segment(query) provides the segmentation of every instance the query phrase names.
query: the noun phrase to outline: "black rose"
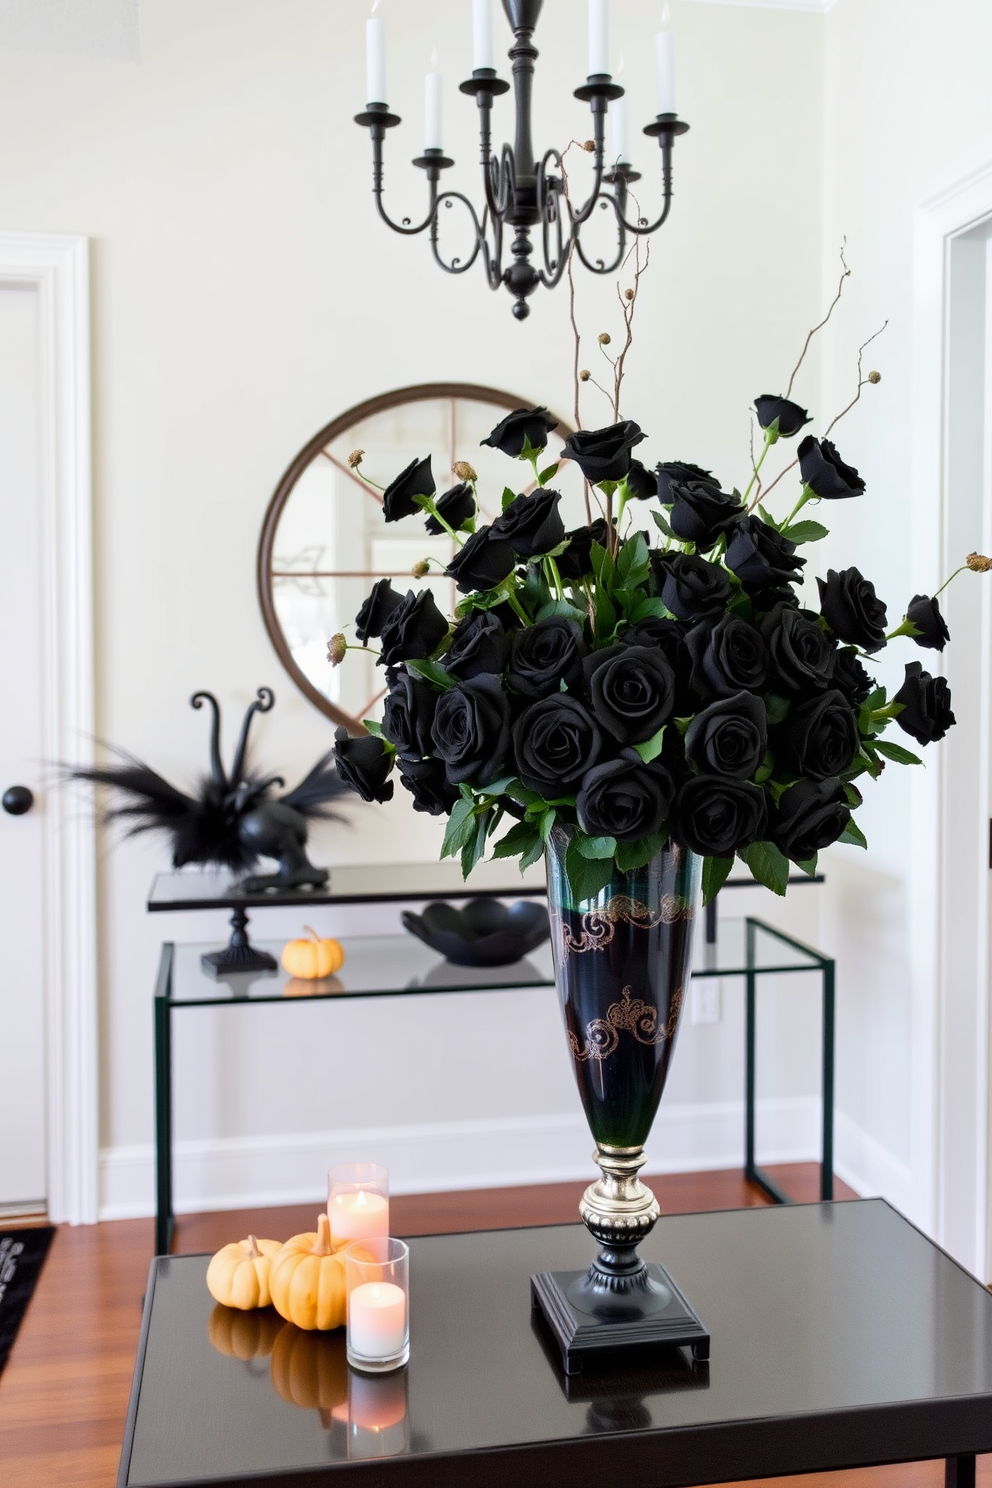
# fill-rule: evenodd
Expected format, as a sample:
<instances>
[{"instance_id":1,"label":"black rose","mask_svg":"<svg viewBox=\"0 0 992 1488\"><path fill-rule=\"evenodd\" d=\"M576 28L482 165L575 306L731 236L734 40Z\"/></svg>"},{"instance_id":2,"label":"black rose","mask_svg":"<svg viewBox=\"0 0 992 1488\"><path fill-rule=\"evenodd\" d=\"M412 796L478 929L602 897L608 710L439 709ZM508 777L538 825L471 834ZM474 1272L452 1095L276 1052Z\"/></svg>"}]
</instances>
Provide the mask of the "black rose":
<instances>
[{"instance_id":1,"label":"black rose","mask_svg":"<svg viewBox=\"0 0 992 1488\"><path fill-rule=\"evenodd\" d=\"M674 698L675 679L671 666L659 649L621 643L588 655L583 663L584 681L591 711L598 723L623 745L639 743L652 737L671 715Z\"/></svg>"},{"instance_id":2,"label":"black rose","mask_svg":"<svg viewBox=\"0 0 992 1488\"><path fill-rule=\"evenodd\" d=\"M865 578L855 566L841 571L828 570L826 581L817 578L821 613L835 635L841 640L860 647L869 652L877 651L884 645L887 620L885 604L876 596L873 584Z\"/></svg>"},{"instance_id":3,"label":"black rose","mask_svg":"<svg viewBox=\"0 0 992 1488\"><path fill-rule=\"evenodd\" d=\"M685 753L688 760L698 771L745 780L752 776L761 764L767 748L767 717L763 701L758 697L743 691L732 697L720 699L695 715L685 735Z\"/></svg>"},{"instance_id":4,"label":"black rose","mask_svg":"<svg viewBox=\"0 0 992 1488\"><path fill-rule=\"evenodd\" d=\"M630 646L641 646L660 650L672 669L675 679L675 692L673 713L680 714L692 711L695 705L689 690L691 659L686 648L686 628L674 620L660 617L648 616L628 627L623 636L624 643Z\"/></svg>"},{"instance_id":5,"label":"black rose","mask_svg":"<svg viewBox=\"0 0 992 1488\"><path fill-rule=\"evenodd\" d=\"M693 482L702 482L719 490L719 483L709 471L688 462L673 461L657 464L656 469L657 495L662 504L670 504L673 499L669 494L672 483Z\"/></svg>"},{"instance_id":6,"label":"black rose","mask_svg":"<svg viewBox=\"0 0 992 1488\"><path fill-rule=\"evenodd\" d=\"M727 567L736 574L745 590L752 591L797 580L806 560L796 556L796 544L783 537L777 530L753 514L739 521L730 534L725 560Z\"/></svg>"},{"instance_id":7,"label":"black rose","mask_svg":"<svg viewBox=\"0 0 992 1488\"><path fill-rule=\"evenodd\" d=\"M430 589L424 589L417 593L410 591L384 621L381 630L381 653L378 664L388 666L397 665L407 660L430 657L448 633L448 622L439 610Z\"/></svg>"},{"instance_id":8,"label":"black rose","mask_svg":"<svg viewBox=\"0 0 992 1488\"><path fill-rule=\"evenodd\" d=\"M559 493L548 489L539 489L531 495L519 495L507 506L493 524L493 532L508 541L516 554L521 557L543 556L561 544L565 537L564 523L558 509L561 497Z\"/></svg>"},{"instance_id":9,"label":"black rose","mask_svg":"<svg viewBox=\"0 0 992 1488\"><path fill-rule=\"evenodd\" d=\"M945 678L932 676L923 670L921 662L906 663L904 683L892 700L902 705L902 711L896 715L896 723L922 745L941 739L956 720L951 708L951 693Z\"/></svg>"},{"instance_id":10,"label":"black rose","mask_svg":"<svg viewBox=\"0 0 992 1488\"><path fill-rule=\"evenodd\" d=\"M415 514L421 509L414 498L418 496L433 496L436 486L431 467L431 455L421 460L414 459L384 490L382 499L384 519L390 523Z\"/></svg>"},{"instance_id":11,"label":"black rose","mask_svg":"<svg viewBox=\"0 0 992 1488\"><path fill-rule=\"evenodd\" d=\"M630 757L611 760L593 767L584 777L576 801L576 811L580 829L590 836L612 836L619 842L636 840L659 832L668 817L675 792L673 783L667 771L657 764L646 765L630 750Z\"/></svg>"},{"instance_id":12,"label":"black rose","mask_svg":"<svg viewBox=\"0 0 992 1488\"><path fill-rule=\"evenodd\" d=\"M842 835L851 818L851 811L846 802L841 782L834 777L822 780L801 780L787 789L782 795L772 819L771 830L772 839L787 858L798 863L806 862L822 849L832 844Z\"/></svg>"},{"instance_id":13,"label":"black rose","mask_svg":"<svg viewBox=\"0 0 992 1488\"><path fill-rule=\"evenodd\" d=\"M620 482L630 470L632 448L646 437L636 423L628 420L603 429L573 433L564 444L562 455L577 464L585 477L594 484L606 481Z\"/></svg>"},{"instance_id":14,"label":"black rose","mask_svg":"<svg viewBox=\"0 0 992 1488\"><path fill-rule=\"evenodd\" d=\"M524 786L552 799L570 793L599 758L602 748L602 734L584 705L576 699L563 693L531 704L517 720L512 730L517 771Z\"/></svg>"},{"instance_id":15,"label":"black rose","mask_svg":"<svg viewBox=\"0 0 992 1488\"><path fill-rule=\"evenodd\" d=\"M692 661L691 685L704 696L728 697L743 690L759 692L764 688L767 678L767 654L765 644L758 630L742 618L732 613L725 613L713 626L705 622L694 627L686 634L685 644Z\"/></svg>"},{"instance_id":16,"label":"black rose","mask_svg":"<svg viewBox=\"0 0 992 1488\"><path fill-rule=\"evenodd\" d=\"M510 574L516 562L516 556L510 543L491 526L484 526L469 537L454 555L445 571L454 580L459 591L466 593L475 590L488 590L494 588Z\"/></svg>"},{"instance_id":17,"label":"black rose","mask_svg":"<svg viewBox=\"0 0 992 1488\"><path fill-rule=\"evenodd\" d=\"M352 737L340 726L335 732L334 754L338 774L347 786L368 802L386 802L393 797L394 783L386 779L394 764L394 754L379 737L371 735Z\"/></svg>"},{"instance_id":18,"label":"black rose","mask_svg":"<svg viewBox=\"0 0 992 1488\"><path fill-rule=\"evenodd\" d=\"M394 591L388 578L383 578L376 582L355 618L356 635L365 646L369 638L377 638L381 633L382 627L388 617L403 601L403 597Z\"/></svg>"},{"instance_id":19,"label":"black rose","mask_svg":"<svg viewBox=\"0 0 992 1488\"><path fill-rule=\"evenodd\" d=\"M850 706L839 691L832 689L823 694L793 707L777 732L776 750L779 744L785 761L798 774L814 780L821 780L840 775L851 765L861 746L856 718Z\"/></svg>"},{"instance_id":20,"label":"black rose","mask_svg":"<svg viewBox=\"0 0 992 1488\"><path fill-rule=\"evenodd\" d=\"M648 470L642 462L636 458L632 458L626 478L628 492L631 497L641 500L646 500L658 494L658 481L655 473Z\"/></svg>"},{"instance_id":21,"label":"black rose","mask_svg":"<svg viewBox=\"0 0 992 1488\"><path fill-rule=\"evenodd\" d=\"M768 650L771 679L790 693L825 689L832 680L837 654L834 645L811 612L781 602L772 608L761 623L760 629Z\"/></svg>"},{"instance_id":22,"label":"black rose","mask_svg":"<svg viewBox=\"0 0 992 1488\"><path fill-rule=\"evenodd\" d=\"M777 422L777 433L779 437L789 437L797 433L799 429L811 420L807 410L785 398L772 395L762 395L755 399L755 408L759 425L764 429L769 429Z\"/></svg>"},{"instance_id":23,"label":"black rose","mask_svg":"<svg viewBox=\"0 0 992 1488\"><path fill-rule=\"evenodd\" d=\"M474 518L476 511L476 501L471 485L467 482L460 482L436 499L436 508L450 528L457 531ZM427 532L433 535L443 535L446 529L436 517L432 515L427 518L425 525Z\"/></svg>"},{"instance_id":24,"label":"black rose","mask_svg":"<svg viewBox=\"0 0 992 1488\"><path fill-rule=\"evenodd\" d=\"M491 611L476 612L460 622L453 632L451 645L441 661L448 672L462 680L484 673L501 673L506 665L509 652L509 640L500 619Z\"/></svg>"},{"instance_id":25,"label":"black rose","mask_svg":"<svg viewBox=\"0 0 992 1488\"><path fill-rule=\"evenodd\" d=\"M498 677L481 675L461 683L442 694L438 702L432 732L436 752L445 763L449 781L454 784L467 783L480 787L493 782L501 774L510 742L509 707Z\"/></svg>"},{"instance_id":26,"label":"black rose","mask_svg":"<svg viewBox=\"0 0 992 1488\"><path fill-rule=\"evenodd\" d=\"M914 627L917 633L913 638L920 647L942 651L950 636L945 620L941 613L936 599L923 595L916 595L909 604L905 617Z\"/></svg>"},{"instance_id":27,"label":"black rose","mask_svg":"<svg viewBox=\"0 0 992 1488\"><path fill-rule=\"evenodd\" d=\"M762 840L766 829L767 807L765 794L760 787L724 776L700 774L687 779L679 792L675 805L676 837L690 850L702 855L730 857L756 840Z\"/></svg>"},{"instance_id":28,"label":"black rose","mask_svg":"<svg viewBox=\"0 0 992 1488\"><path fill-rule=\"evenodd\" d=\"M458 788L449 782L443 762L435 758L416 760L399 758L398 767L401 783L413 795L414 810L434 816L447 815L460 798Z\"/></svg>"},{"instance_id":29,"label":"black rose","mask_svg":"<svg viewBox=\"0 0 992 1488\"><path fill-rule=\"evenodd\" d=\"M875 681L867 672L854 651L846 648L837 651L832 680L832 684L845 698L852 707L857 707L866 700L875 687Z\"/></svg>"},{"instance_id":30,"label":"black rose","mask_svg":"<svg viewBox=\"0 0 992 1488\"><path fill-rule=\"evenodd\" d=\"M800 443L797 450L801 480L819 497L825 499L841 499L857 496L865 492L865 483L856 469L842 461L834 444L828 439L817 440L809 434Z\"/></svg>"},{"instance_id":31,"label":"black rose","mask_svg":"<svg viewBox=\"0 0 992 1488\"><path fill-rule=\"evenodd\" d=\"M588 650L578 622L562 617L551 617L514 633L507 679L510 686L517 692L529 698L537 699L559 692L561 680L574 689L582 676L582 661Z\"/></svg>"},{"instance_id":32,"label":"black rose","mask_svg":"<svg viewBox=\"0 0 992 1488\"><path fill-rule=\"evenodd\" d=\"M672 531L679 540L694 543L698 548L707 549L713 546L719 536L744 515L744 509L737 498L727 494L711 483L695 479L670 483L664 503L671 505L668 521Z\"/></svg>"},{"instance_id":33,"label":"black rose","mask_svg":"<svg viewBox=\"0 0 992 1488\"><path fill-rule=\"evenodd\" d=\"M592 573L591 550L593 542L605 547L607 540L607 525L604 518L598 518L589 526L584 526L565 533L569 546L555 559L561 578L566 579L581 579Z\"/></svg>"},{"instance_id":34,"label":"black rose","mask_svg":"<svg viewBox=\"0 0 992 1488\"><path fill-rule=\"evenodd\" d=\"M730 586L728 578L722 567L696 556L679 553L661 555L655 554L654 558L664 560L655 564L655 571L660 585L661 599L668 610L679 620L694 621L716 616L723 612L730 595Z\"/></svg>"},{"instance_id":35,"label":"black rose","mask_svg":"<svg viewBox=\"0 0 992 1488\"><path fill-rule=\"evenodd\" d=\"M439 694L433 686L401 670L391 676L389 690L384 704L382 727L386 737L401 757L419 759L431 751L431 728Z\"/></svg>"},{"instance_id":36,"label":"black rose","mask_svg":"<svg viewBox=\"0 0 992 1488\"><path fill-rule=\"evenodd\" d=\"M481 445L492 447L511 457L522 456L527 445L535 452L545 448L548 434L557 427L558 421L549 416L545 408L537 408L529 410L521 409L507 414L484 440L480 441Z\"/></svg>"}]
</instances>

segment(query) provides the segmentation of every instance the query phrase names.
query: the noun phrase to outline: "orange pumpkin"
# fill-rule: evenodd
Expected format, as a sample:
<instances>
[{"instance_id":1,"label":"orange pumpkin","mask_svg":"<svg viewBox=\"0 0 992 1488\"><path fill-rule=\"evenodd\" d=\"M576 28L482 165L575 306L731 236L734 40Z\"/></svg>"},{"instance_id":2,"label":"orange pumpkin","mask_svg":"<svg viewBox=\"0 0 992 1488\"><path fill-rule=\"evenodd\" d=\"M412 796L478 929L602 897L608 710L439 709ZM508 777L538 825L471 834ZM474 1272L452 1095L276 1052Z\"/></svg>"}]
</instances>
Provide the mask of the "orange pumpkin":
<instances>
[{"instance_id":1,"label":"orange pumpkin","mask_svg":"<svg viewBox=\"0 0 992 1488\"><path fill-rule=\"evenodd\" d=\"M208 1337L213 1347L222 1354L245 1361L269 1355L281 1330L288 1325L269 1307L249 1312L217 1304L211 1313L208 1322Z\"/></svg>"},{"instance_id":2,"label":"orange pumpkin","mask_svg":"<svg viewBox=\"0 0 992 1488\"><path fill-rule=\"evenodd\" d=\"M216 1301L226 1306L246 1310L268 1306L271 1300L269 1289L269 1272L272 1259L280 1250L279 1242L256 1238L250 1234L246 1240L226 1245L212 1257L207 1270L206 1281L208 1289Z\"/></svg>"},{"instance_id":3,"label":"orange pumpkin","mask_svg":"<svg viewBox=\"0 0 992 1488\"><path fill-rule=\"evenodd\" d=\"M332 1252L330 1225L327 1213L318 1215L318 1231L300 1234L287 1241L273 1261L269 1280L272 1302L282 1317L303 1329L325 1331L343 1326L345 1322L345 1262L343 1253Z\"/></svg>"},{"instance_id":4,"label":"orange pumpkin","mask_svg":"<svg viewBox=\"0 0 992 1488\"><path fill-rule=\"evenodd\" d=\"M311 927L303 926L310 938L293 939L284 946L281 956L282 967L292 976L309 980L331 976L344 964L345 954L340 942L331 938L321 939Z\"/></svg>"}]
</instances>

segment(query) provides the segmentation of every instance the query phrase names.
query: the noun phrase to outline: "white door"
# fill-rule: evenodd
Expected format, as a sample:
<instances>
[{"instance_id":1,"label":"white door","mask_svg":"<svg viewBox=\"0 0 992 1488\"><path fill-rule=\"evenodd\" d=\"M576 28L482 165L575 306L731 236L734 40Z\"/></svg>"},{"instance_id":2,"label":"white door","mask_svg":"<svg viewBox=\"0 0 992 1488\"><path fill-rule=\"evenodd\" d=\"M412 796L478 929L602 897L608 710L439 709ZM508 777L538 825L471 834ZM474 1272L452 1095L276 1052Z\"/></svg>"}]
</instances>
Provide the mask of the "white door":
<instances>
[{"instance_id":1,"label":"white door","mask_svg":"<svg viewBox=\"0 0 992 1488\"><path fill-rule=\"evenodd\" d=\"M44 865L43 814L45 810L43 700L45 670L43 654L41 369L39 291L34 285L0 284L0 720L0 791L5 807L0 816L0 1213L44 1209L47 1201L44 966ZM11 787L26 787L35 798L27 812L16 812L27 803Z\"/></svg>"}]
</instances>

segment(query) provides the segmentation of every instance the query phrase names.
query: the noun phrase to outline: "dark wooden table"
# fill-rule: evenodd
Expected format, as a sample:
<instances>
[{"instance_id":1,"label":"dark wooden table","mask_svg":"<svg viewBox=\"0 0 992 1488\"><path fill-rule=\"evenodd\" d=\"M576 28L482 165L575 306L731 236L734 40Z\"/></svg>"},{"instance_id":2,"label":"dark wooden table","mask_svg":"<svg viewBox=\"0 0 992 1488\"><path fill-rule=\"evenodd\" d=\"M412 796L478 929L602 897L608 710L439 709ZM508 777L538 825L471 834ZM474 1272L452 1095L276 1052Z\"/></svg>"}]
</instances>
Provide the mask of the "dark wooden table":
<instances>
[{"instance_id":1,"label":"dark wooden table","mask_svg":"<svg viewBox=\"0 0 992 1488\"><path fill-rule=\"evenodd\" d=\"M992 1450L992 1295L882 1200L663 1217L642 1250L665 1263L712 1333L710 1364L692 1366L680 1352L566 1380L529 1295L529 1276L539 1270L585 1265L593 1245L583 1227L571 1226L423 1238L411 1242L411 1360L405 1371L370 1381L346 1369L343 1334L305 1335L276 1319L249 1321L237 1357L221 1350L235 1346L204 1287L206 1257L158 1257L152 1266L118 1482L119 1487L234 1484L310 1488L341 1481L379 1488L553 1488L661 1488L942 1457L948 1459L948 1481L960 1487L974 1481L974 1454Z\"/></svg>"}]
</instances>

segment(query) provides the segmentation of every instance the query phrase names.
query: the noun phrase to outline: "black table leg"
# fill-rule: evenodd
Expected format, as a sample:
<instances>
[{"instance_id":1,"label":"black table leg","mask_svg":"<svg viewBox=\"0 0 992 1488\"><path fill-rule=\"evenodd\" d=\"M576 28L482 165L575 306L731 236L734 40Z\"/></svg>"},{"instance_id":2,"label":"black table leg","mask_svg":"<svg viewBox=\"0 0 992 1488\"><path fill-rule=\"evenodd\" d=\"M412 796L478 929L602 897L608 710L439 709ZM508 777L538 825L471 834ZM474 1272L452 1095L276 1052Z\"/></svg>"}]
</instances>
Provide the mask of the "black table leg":
<instances>
[{"instance_id":1,"label":"black table leg","mask_svg":"<svg viewBox=\"0 0 992 1488\"><path fill-rule=\"evenodd\" d=\"M755 950L756 924L749 916L745 923L746 935L746 1028L745 1155L745 1177L761 1189L775 1204L789 1204L791 1199L755 1163L756 1039L756 993L757 971L755 965Z\"/></svg>"},{"instance_id":2,"label":"black table leg","mask_svg":"<svg viewBox=\"0 0 992 1488\"><path fill-rule=\"evenodd\" d=\"M169 1254L173 1228L172 1172L172 1082L171 1059L171 1005L168 995L168 978L166 988L158 987L154 1001L155 1045L155 1066L156 1212L155 1245L156 1254Z\"/></svg>"},{"instance_id":3,"label":"black table leg","mask_svg":"<svg viewBox=\"0 0 992 1488\"><path fill-rule=\"evenodd\" d=\"M976 1480L976 1455L968 1455L949 1457L945 1459L945 1488L975 1488Z\"/></svg>"},{"instance_id":4,"label":"black table leg","mask_svg":"<svg viewBox=\"0 0 992 1488\"><path fill-rule=\"evenodd\" d=\"M832 1200L834 1196L833 1171L834 1105L835 982L835 961L826 959L822 967L822 1142L820 1196L822 1200Z\"/></svg>"}]
</instances>

